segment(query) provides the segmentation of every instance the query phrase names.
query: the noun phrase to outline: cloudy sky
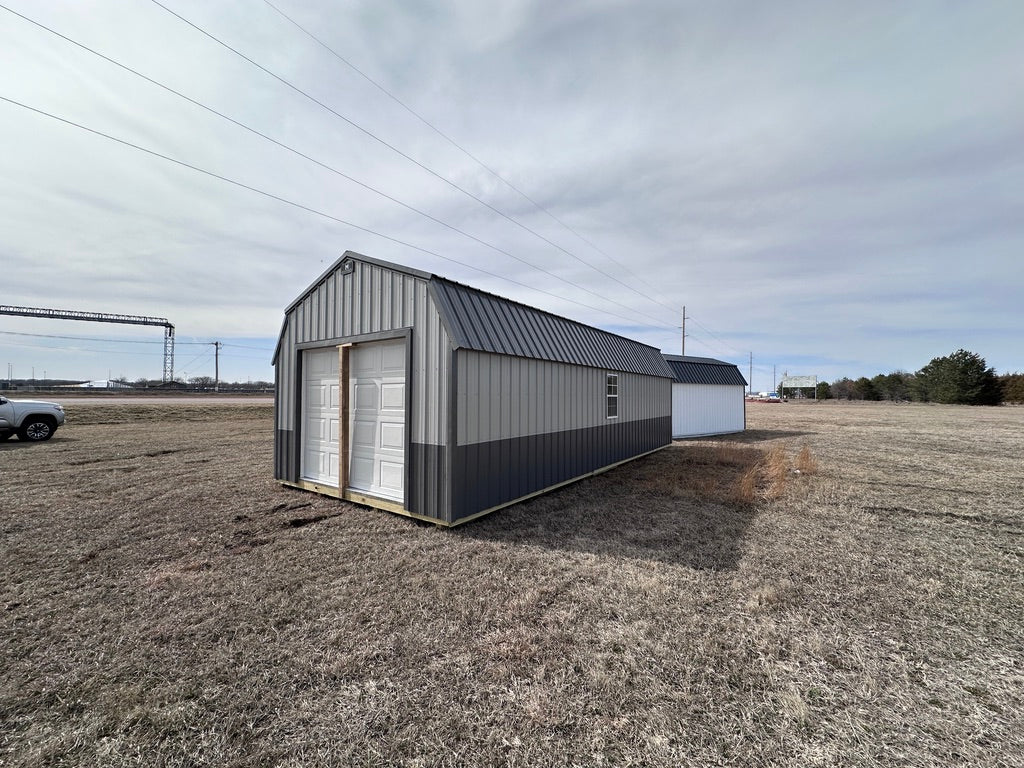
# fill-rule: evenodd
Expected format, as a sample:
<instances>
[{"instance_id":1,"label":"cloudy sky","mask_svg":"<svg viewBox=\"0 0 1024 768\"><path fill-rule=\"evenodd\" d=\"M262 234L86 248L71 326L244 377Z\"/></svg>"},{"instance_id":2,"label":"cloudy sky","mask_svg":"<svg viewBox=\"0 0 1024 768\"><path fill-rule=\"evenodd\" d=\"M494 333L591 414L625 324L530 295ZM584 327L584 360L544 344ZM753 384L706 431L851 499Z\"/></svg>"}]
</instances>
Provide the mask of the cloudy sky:
<instances>
[{"instance_id":1,"label":"cloudy sky","mask_svg":"<svg viewBox=\"0 0 1024 768\"><path fill-rule=\"evenodd\" d=\"M286 305L347 249L429 271L678 353L682 306L686 305L686 353L753 365L753 388L767 390L784 371L828 380L919 368L933 358L967 347L1001 372L1024 369L1024 2L687 2L683 0L533 1L207 0L0 0L0 304L165 317L177 327L177 376L213 375L213 341L222 341L221 376L227 380L272 379L270 358ZM0 316L0 377L161 377L162 329Z\"/></svg>"}]
</instances>

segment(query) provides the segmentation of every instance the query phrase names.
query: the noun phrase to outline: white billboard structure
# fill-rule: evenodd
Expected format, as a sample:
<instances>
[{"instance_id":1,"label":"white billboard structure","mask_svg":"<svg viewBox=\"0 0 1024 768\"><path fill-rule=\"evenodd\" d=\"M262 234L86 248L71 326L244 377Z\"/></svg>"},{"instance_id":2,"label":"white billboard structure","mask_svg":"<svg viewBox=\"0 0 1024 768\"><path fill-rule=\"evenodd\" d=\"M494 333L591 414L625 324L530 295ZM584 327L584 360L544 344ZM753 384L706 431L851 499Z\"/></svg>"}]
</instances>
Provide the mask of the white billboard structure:
<instances>
[{"instance_id":1,"label":"white billboard structure","mask_svg":"<svg viewBox=\"0 0 1024 768\"><path fill-rule=\"evenodd\" d=\"M779 393L784 395L786 389L795 389L799 391L799 396L803 396L803 389L811 388L814 392L814 399L816 399L818 378L816 375L806 376L791 376L787 375L783 377L778 386Z\"/></svg>"}]
</instances>

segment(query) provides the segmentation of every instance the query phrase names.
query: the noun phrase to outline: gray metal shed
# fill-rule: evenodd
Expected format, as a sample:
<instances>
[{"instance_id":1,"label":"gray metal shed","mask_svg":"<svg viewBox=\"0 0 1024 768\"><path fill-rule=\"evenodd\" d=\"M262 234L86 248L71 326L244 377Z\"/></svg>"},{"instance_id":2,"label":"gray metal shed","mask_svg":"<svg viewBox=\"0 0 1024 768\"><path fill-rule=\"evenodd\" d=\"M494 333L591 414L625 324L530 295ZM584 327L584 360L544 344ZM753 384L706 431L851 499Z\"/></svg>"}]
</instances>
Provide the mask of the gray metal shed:
<instances>
[{"instance_id":1,"label":"gray metal shed","mask_svg":"<svg viewBox=\"0 0 1024 768\"><path fill-rule=\"evenodd\" d=\"M671 355L664 355L675 377L672 387L672 438L682 438L739 432L745 430L745 395L746 381L736 365L712 358Z\"/></svg>"},{"instance_id":2,"label":"gray metal shed","mask_svg":"<svg viewBox=\"0 0 1024 768\"><path fill-rule=\"evenodd\" d=\"M275 478L285 484L452 526L658 449L671 442L671 369L655 348L433 275L348 251L288 307L275 354Z\"/></svg>"}]
</instances>

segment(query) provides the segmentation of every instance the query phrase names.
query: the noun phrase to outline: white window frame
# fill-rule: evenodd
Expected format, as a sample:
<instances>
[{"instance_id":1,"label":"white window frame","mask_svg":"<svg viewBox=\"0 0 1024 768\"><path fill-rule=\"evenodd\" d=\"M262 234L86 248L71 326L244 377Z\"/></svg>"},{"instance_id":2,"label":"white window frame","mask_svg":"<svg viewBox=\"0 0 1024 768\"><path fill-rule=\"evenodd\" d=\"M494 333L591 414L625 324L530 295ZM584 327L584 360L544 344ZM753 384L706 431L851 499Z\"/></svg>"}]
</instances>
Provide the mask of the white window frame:
<instances>
[{"instance_id":1,"label":"white window frame","mask_svg":"<svg viewBox=\"0 0 1024 768\"><path fill-rule=\"evenodd\" d=\"M606 419L615 419L619 418L619 386L618 381L619 377L617 373L608 372L606 375Z\"/></svg>"}]
</instances>

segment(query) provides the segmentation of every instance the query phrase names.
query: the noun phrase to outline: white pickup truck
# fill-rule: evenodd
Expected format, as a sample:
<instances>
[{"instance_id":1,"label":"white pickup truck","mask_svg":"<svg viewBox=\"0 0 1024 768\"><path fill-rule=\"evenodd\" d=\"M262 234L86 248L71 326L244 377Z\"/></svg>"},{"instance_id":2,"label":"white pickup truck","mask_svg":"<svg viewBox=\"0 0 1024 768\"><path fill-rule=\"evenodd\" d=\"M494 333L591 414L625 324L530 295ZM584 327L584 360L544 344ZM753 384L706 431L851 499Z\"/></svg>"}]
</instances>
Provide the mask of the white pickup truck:
<instances>
[{"instance_id":1,"label":"white pickup truck","mask_svg":"<svg viewBox=\"0 0 1024 768\"><path fill-rule=\"evenodd\" d=\"M27 400L12 400L0 395L0 443L17 434L21 440L37 442L48 440L65 421L65 414L62 406L52 402Z\"/></svg>"}]
</instances>

